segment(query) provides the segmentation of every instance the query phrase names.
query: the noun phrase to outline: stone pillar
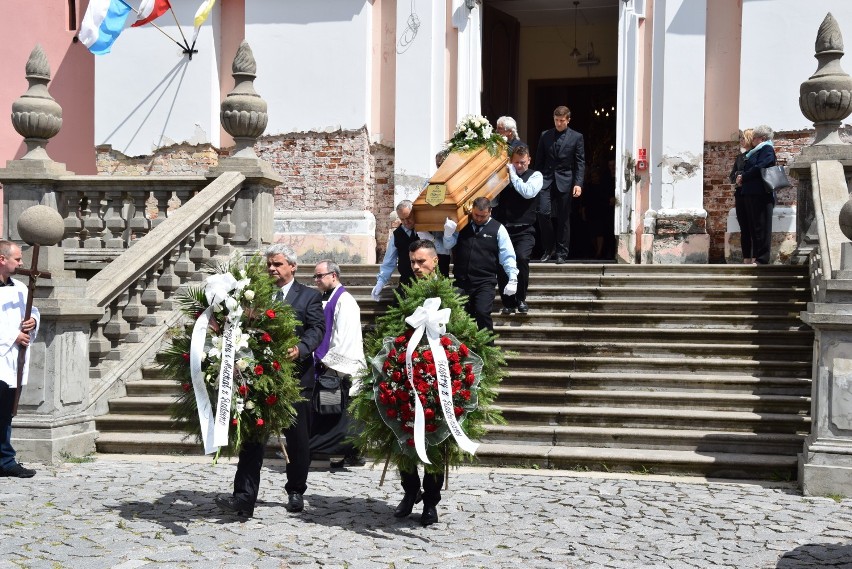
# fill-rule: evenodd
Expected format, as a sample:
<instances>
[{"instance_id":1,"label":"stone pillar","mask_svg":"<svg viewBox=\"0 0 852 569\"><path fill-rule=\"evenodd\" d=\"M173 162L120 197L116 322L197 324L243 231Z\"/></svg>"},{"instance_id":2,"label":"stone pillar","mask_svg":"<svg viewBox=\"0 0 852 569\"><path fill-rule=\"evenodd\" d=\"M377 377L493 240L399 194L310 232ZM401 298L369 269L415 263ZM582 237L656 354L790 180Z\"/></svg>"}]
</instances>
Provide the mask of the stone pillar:
<instances>
[{"instance_id":1,"label":"stone pillar","mask_svg":"<svg viewBox=\"0 0 852 569\"><path fill-rule=\"evenodd\" d=\"M397 32L395 126L394 203L405 199L416 199L435 167L434 156L441 148L447 137L447 101L445 96L447 15L446 2L431 2L419 4L415 7L407 3L397 2Z\"/></svg>"},{"instance_id":2,"label":"stone pillar","mask_svg":"<svg viewBox=\"0 0 852 569\"><path fill-rule=\"evenodd\" d=\"M703 176L706 20L707 0L665 0L653 4L655 26L653 32L652 110L651 143L649 161L651 182L649 211L646 215L642 240L642 262L665 263L708 263L710 239L706 231L706 212L703 207Z\"/></svg>"},{"instance_id":3,"label":"stone pillar","mask_svg":"<svg viewBox=\"0 0 852 569\"><path fill-rule=\"evenodd\" d=\"M35 45L25 66L26 77L29 83L29 89L13 103L11 118L13 126L24 139L28 152L19 160L8 161L5 168L0 169L0 183L3 189L3 238L20 242L15 221L22 212L29 207L40 204L57 208L54 190L58 180L63 176L72 174L61 164L50 159L45 148L49 140L59 132L62 124L62 109L49 93L47 87L51 77L48 60L40 45Z\"/></svg>"},{"instance_id":4,"label":"stone pillar","mask_svg":"<svg viewBox=\"0 0 852 569\"><path fill-rule=\"evenodd\" d=\"M220 119L223 129L235 139L235 147L231 156L220 159L218 165L208 171L207 177L213 179L227 171L239 171L246 176L231 214L231 221L236 225L236 234L233 239L233 244L242 248L260 250L272 242L274 205L272 190L283 181L267 162L259 158L254 149L254 144L265 129L268 121L266 101L255 91L253 83L256 76L256 63L249 44L243 40L237 52L231 67L236 86L225 98L221 104Z\"/></svg>"}]
</instances>

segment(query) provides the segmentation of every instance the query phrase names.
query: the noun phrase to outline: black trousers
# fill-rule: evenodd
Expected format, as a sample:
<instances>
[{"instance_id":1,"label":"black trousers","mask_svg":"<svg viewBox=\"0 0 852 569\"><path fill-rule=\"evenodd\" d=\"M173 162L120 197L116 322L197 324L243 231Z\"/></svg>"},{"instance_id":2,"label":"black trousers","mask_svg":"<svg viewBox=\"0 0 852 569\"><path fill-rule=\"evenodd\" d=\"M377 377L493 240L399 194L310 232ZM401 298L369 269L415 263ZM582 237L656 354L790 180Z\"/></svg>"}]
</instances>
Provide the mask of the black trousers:
<instances>
[{"instance_id":1,"label":"black trousers","mask_svg":"<svg viewBox=\"0 0 852 569\"><path fill-rule=\"evenodd\" d=\"M466 312L475 320L479 328L486 329L493 332L493 322L491 314L494 305L496 279L479 282L471 282L467 280L456 280L456 287L461 289L468 298L465 308Z\"/></svg>"},{"instance_id":2,"label":"black trousers","mask_svg":"<svg viewBox=\"0 0 852 569\"><path fill-rule=\"evenodd\" d=\"M435 506L441 501L441 495L440 491L444 481L444 474L436 474L424 473L422 484L423 488L423 500L425 505L430 506ZM417 470L410 472L400 470L401 485L406 495L415 494L421 487L421 481Z\"/></svg>"},{"instance_id":3,"label":"black trousers","mask_svg":"<svg viewBox=\"0 0 852 569\"><path fill-rule=\"evenodd\" d=\"M438 267L442 275L448 277L450 276L451 254L438 254Z\"/></svg>"},{"instance_id":4,"label":"black trousers","mask_svg":"<svg viewBox=\"0 0 852 569\"><path fill-rule=\"evenodd\" d=\"M498 288L503 306L509 308L517 308L518 303L526 300L529 281L529 269L530 259L535 242L535 228L531 225L511 226L507 225L506 228L515 251L518 274L518 286L517 293L512 296L506 296L502 292L509 279L502 266L498 274Z\"/></svg>"},{"instance_id":5,"label":"black trousers","mask_svg":"<svg viewBox=\"0 0 852 569\"><path fill-rule=\"evenodd\" d=\"M735 212L737 221L740 227L742 255L744 259L752 258L753 244L752 242L753 238L750 226L748 222L748 217L746 209L745 200L741 192L735 192Z\"/></svg>"},{"instance_id":6,"label":"black trousers","mask_svg":"<svg viewBox=\"0 0 852 569\"><path fill-rule=\"evenodd\" d=\"M556 228L555 245L555 251L557 259L567 259L569 254L571 232L570 227L572 204L574 199L571 191L565 193L558 191L555 187L551 187L551 195L552 205L551 214L555 221Z\"/></svg>"},{"instance_id":7,"label":"black trousers","mask_svg":"<svg viewBox=\"0 0 852 569\"><path fill-rule=\"evenodd\" d=\"M773 193L762 193L758 194L747 194L743 195L748 225L752 235L752 254L757 264L768 264L770 259L772 231L772 219L775 200Z\"/></svg>"},{"instance_id":8,"label":"black trousers","mask_svg":"<svg viewBox=\"0 0 852 569\"><path fill-rule=\"evenodd\" d=\"M311 412L310 404L311 390L302 389L302 396L307 399L294 405L297 415L296 423L284 432L287 444L287 453L289 460L286 469L287 481L284 488L287 493L303 494L307 488L307 477L310 464L310 434ZM234 483L234 496L247 505L254 506L257 500L266 443L244 443L240 452Z\"/></svg>"}]
</instances>

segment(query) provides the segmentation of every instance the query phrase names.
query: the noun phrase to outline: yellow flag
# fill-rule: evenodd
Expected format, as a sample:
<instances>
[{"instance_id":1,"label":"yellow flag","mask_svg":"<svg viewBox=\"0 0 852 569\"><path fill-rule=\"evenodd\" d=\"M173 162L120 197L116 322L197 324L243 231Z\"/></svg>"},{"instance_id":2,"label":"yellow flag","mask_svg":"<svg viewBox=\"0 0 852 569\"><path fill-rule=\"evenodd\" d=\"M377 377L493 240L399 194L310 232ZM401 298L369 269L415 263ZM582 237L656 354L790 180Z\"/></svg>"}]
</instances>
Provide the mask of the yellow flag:
<instances>
[{"instance_id":1,"label":"yellow flag","mask_svg":"<svg viewBox=\"0 0 852 569\"><path fill-rule=\"evenodd\" d=\"M205 22L213 8L215 4L216 0L204 0L198 9L195 14L194 21L194 25L197 29Z\"/></svg>"}]
</instances>

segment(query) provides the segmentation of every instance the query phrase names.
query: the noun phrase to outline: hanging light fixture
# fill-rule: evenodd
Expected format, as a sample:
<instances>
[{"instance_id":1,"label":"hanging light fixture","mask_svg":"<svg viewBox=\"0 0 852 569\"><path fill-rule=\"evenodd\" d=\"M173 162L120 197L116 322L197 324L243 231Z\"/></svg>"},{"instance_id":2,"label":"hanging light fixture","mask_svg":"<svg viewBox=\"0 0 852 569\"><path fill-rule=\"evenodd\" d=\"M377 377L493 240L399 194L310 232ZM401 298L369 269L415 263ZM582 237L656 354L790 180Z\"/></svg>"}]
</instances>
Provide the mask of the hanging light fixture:
<instances>
[{"instance_id":1,"label":"hanging light fixture","mask_svg":"<svg viewBox=\"0 0 852 569\"><path fill-rule=\"evenodd\" d=\"M575 0L573 3L575 7L574 28L574 37L575 41L573 50L570 52L570 56L576 60L581 56L581 52L577 49L577 29L578 11L579 1Z\"/></svg>"}]
</instances>

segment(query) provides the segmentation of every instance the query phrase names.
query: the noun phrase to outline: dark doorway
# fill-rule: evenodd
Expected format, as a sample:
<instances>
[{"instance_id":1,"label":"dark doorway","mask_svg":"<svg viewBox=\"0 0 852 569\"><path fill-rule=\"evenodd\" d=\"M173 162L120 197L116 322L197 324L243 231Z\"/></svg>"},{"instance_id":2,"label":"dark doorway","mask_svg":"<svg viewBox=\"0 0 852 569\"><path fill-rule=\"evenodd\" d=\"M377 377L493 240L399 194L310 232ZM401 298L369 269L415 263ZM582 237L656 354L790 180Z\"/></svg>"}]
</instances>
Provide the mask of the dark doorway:
<instances>
[{"instance_id":1,"label":"dark doorway","mask_svg":"<svg viewBox=\"0 0 852 569\"><path fill-rule=\"evenodd\" d=\"M518 105L518 72L520 29L519 20L486 4L483 6L482 51L482 63L483 85L481 104L482 114L494 124L501 115L517 117Z\"/></svg>"},{"instance_id":2,"label":"dark doorway","mask_svg":"<svg viewBox=\"0 0 852 569\"><path fill-rule=\"evenodd\" d=\"M586 169L582 197L576 200L573 208L570 255L571 259L584 259L611 260L615 258L614 221L614 178L608 163L613 158L616 134L616 91L617 79L613 77L581 79L537 80L529 82L529 102L526 137L534 157L541 132L553 127L553 111L557 106L566 105L571 109L571 119L569 127L584 135Z\"/></svg>"}]
</instances>

